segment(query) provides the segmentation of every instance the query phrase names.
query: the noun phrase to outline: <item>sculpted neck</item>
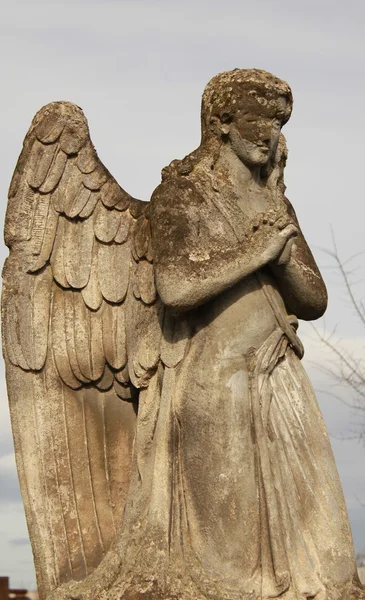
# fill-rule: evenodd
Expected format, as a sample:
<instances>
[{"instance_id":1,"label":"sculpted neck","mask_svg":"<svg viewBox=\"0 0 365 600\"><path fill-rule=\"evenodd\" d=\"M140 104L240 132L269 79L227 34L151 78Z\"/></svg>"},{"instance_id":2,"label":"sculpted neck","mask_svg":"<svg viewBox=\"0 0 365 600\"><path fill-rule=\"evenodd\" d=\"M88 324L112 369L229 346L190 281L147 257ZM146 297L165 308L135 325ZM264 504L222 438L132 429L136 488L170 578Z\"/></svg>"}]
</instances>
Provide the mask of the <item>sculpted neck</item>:
<instances>
[{"instance_id":1,"label":"sculpted neck","mask_svg":"<svg viewBox=\"0 0 365 600\"><path fill-rule=\"evenodd\" d=\"M215 165L215 170L217 174L226 177L228 176L232 183L240 187L241 189L253 186L262 186L264 183L261 173L261 167L249 167L239 159L229 144L222 144L220 151L219 157Z\"/></svg>"}]
</instances>

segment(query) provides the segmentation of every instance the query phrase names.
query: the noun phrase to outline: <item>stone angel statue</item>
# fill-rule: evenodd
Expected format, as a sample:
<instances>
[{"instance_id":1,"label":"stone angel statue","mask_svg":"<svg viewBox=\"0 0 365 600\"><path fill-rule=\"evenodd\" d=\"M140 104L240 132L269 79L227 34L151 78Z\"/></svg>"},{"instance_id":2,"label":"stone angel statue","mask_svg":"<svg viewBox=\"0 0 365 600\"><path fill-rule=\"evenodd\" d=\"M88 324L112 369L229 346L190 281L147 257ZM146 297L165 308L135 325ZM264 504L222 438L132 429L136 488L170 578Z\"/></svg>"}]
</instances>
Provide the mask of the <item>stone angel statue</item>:
<instances>
[{"instance_id":1,"label":"stone angel statue","mask_svg":"<svg viewBox=\"0 0 365 600\"><path fill-rule=\"evenodd\" d=\"M235 70L214 76L204 91L202 106L202 140L198 150L166 167L149 203L134 199L123 190L97 157L82 110L67 102L54 102L41 109L31 124L10 187L4 238L10 250L3 272L3 343L8 391L17 462L41 598L57 600L171 599L258 600L346 600L365 597L357 576L351 530L328 436L310 383L300 362L304 351L297 333L298 319L315 320L326 310L326 288L285 192L284 173L287 151L281 129L292 113L292 95L289 85L263 70Z\"/></svg>"}]
</instances>

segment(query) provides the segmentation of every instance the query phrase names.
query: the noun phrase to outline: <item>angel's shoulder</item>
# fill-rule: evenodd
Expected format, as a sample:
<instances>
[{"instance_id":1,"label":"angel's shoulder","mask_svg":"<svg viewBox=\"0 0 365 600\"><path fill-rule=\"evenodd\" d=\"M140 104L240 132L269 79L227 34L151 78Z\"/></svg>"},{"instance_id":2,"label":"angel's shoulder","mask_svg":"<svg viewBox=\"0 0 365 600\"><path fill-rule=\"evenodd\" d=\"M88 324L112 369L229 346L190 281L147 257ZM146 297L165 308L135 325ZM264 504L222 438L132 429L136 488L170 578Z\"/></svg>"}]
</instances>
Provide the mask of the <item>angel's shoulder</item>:
<instances>
[{"instance_id":1,"label":"angel's shoulder","mask_svg":"<svg viewBox=\"0 0 365 600\"><path fill-rule=\"evenodd\" d=\"M206 200L194 176L176 175L162 181L160 185L156 188L152 195L150 205L151 216L163 212L170 211L176 215L177 213L181 215L200 209Z\"/></svg>"}]
</instances>

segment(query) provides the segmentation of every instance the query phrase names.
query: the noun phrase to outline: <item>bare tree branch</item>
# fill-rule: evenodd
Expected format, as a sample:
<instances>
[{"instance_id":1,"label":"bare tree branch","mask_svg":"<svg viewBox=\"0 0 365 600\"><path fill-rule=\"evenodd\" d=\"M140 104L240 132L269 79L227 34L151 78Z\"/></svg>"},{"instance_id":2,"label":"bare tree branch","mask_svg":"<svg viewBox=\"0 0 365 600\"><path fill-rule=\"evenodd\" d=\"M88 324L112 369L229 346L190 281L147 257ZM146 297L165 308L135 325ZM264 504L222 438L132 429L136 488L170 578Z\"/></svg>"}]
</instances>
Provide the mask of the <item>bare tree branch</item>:
<instances>
[{"instance_id":1,"label":"bare tree branch","mask_svg":"<svg viewBox=\"0 0 365 600\"><path fill-rule=\"evenodd\" d=\"M337 336L337 325L329 334L324 323L324 329L321 333L316 326L311 325L320 344L326 348L332 356L331 361L328 365L323 364L317 367L331 379L338 391L324 390L318 390L323 394L328 395L350 408L358 415L362 415L360 422L356 423L356 431L350 436L346 435L346 439L357 439L365 443L365 355L359 356L353 351L350 352L341 338ZM357 298L354 289L361 279L353 280L358 271L358 267L352 265L354 260L365 254L365 252L359 252L344 260L340 258L334 234L332 230L333 250L322 249L334 262L332 268L340 275L345 294L345 298L354 311L365 331L365 304L363 300ZM341 387L347 392L345 398L341 393Z\"/></svg>"}]
</instances>

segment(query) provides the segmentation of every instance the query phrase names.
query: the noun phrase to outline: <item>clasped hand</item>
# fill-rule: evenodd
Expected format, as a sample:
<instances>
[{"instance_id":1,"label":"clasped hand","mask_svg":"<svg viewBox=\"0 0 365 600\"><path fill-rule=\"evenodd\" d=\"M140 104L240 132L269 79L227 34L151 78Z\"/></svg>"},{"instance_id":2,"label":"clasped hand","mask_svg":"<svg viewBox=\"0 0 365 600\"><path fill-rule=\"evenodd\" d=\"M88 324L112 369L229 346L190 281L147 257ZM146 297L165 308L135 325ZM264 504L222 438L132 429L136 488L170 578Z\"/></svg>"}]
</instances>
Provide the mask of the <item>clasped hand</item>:
<instances>
[{"instance_id":1,"label":"clasped hand","mask_svg":"<svg viewBox=\"0 0 365 600\"><path fill-rule=\"evenodd\" d=\"M280 210L271 210L266 213L259 213L256 217L252 225L252 238L259 237L258 243L264 246L263 251L264 253L265 263L274 261L279 265L287 264L290 258L293 245L294 239L298 234L298 229L286 211Z\"/></svg>"}]
</instances>

